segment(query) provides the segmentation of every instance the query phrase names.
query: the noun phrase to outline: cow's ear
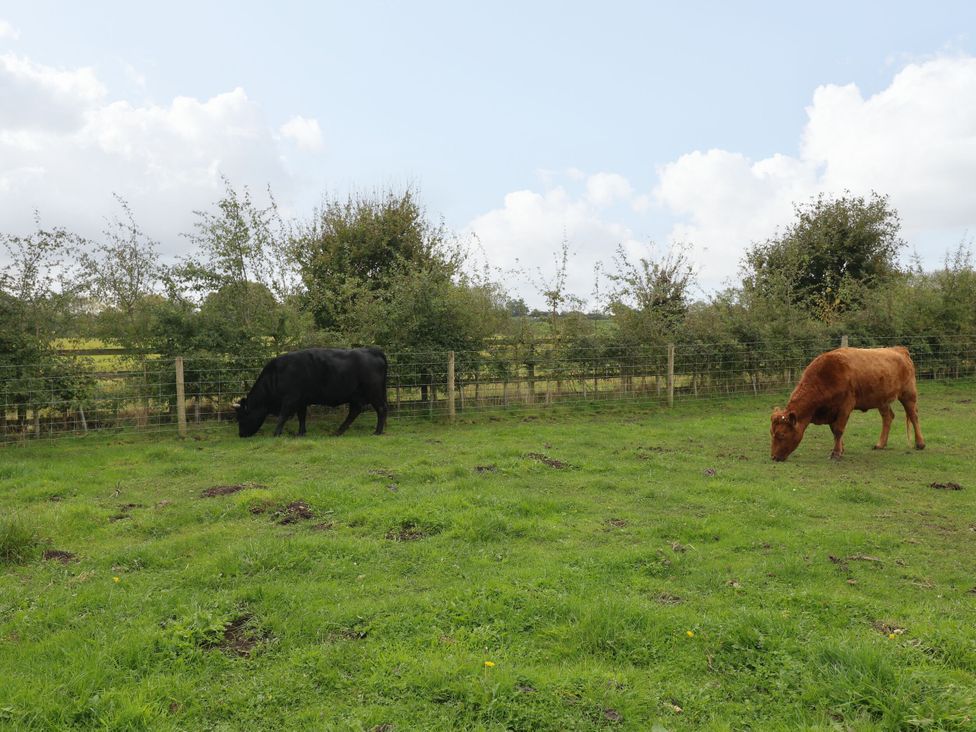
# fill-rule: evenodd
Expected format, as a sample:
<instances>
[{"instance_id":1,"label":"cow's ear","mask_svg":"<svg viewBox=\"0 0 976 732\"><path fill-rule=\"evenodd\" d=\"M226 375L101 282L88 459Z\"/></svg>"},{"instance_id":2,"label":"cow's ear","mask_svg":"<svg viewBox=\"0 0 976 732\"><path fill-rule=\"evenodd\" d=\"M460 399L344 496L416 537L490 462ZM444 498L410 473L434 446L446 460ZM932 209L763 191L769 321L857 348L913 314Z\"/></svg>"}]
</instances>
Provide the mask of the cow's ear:
<instances>
[{"instance_id":1,"label":"cow's ear","mask_svg":"<svg viewBox=\"0 0 976 732\"><path fill-rule=\"evenodd\" d=\"M797 421L797 417L795 412L791 411L788 413L787 420L791 426L795 426Z\"/></svg>"}]
</instances>

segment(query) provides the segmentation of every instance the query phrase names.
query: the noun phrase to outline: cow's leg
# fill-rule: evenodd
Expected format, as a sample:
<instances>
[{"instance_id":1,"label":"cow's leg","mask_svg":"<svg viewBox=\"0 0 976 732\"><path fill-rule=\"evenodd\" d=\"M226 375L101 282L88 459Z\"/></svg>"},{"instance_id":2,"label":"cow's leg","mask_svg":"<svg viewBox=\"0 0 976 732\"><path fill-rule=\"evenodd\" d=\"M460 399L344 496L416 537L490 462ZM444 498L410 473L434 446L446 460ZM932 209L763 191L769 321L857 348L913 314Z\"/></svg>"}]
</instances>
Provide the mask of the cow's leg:
<instances>
[{"instance_id":1,"label":"cow's leg","mask_svg":"<svg viewBox=\"0 0 976 732\"><path fill-rule=\"evenodd\" d=\"M883 422L881 434L878 441L874 449L884 449L887 443L892 422L894 418L894 413L889 403L879 407Z\"/></svg>"},{"instance_id":2,"label":"cow's leg","mask_svg":"<svg viewBox=\"0 0 976 732\"><path fill-rule=\"evenodd\" d=\"M306 433L306 427L307 405L303 404L297 408L297 413L299 424L299 428L298 435L303 437Z\"/></svg>"},{"instance_id":3,"label":"cow's leg","mask_svg":"<svg viewBox=\"0 0 976 732\"><path fill-rule=\"evenodd\" d=\"M388 409L385 401L380 403L373 403L372 405L377 414L377 422L374 434L379 435L383 433L386 422Z\"/></svg>"},{"instance_id":4,"label":"cow's leg","mask_svg":"<svg viewBox=\"0 0 976 732\"><path fill-rule=\"evenodd\" d=\"M839 414L835 421L829 425L835 440L834 447L830 455L830 459L838 460L842 457L844 450L842 437L850 414L849 410Z\"/></svg>"},{"instance_id":5,"label":"cow's leg","mask_svg":"<svg viewBox=\"0 0 976 732\"><path fill-rule=\"evenodd\" d=\"M920 428L917 407L917 393L903 395L899 400L905 409L906 415L906 420L910 422L914 429L915 447L918 451L924 449L925 443Z\"/></svg>"},{"instance_id":6,"label":"cow's leg","mask_svg":"<svg viewBox=\"0 0 976 732\"><path fill-rule=\"evenodd\" d=\"M280 411L277 423L272 436L279 436L282 434L285 422L289 419L294 411L294 409L290 409L283 406Z\"/></svg>"},{"instance_id":7,"label":"cow's leg","mask_svg":"<svg viewBox=\"0 0 976 732\"><path fill-rule=\"evenodd\" d=\"M349 412L346 418L336 431L336 435L342 435L363 410L363 405L357 402L350 402L349 407Z\"/></svg>"}]
</instances>

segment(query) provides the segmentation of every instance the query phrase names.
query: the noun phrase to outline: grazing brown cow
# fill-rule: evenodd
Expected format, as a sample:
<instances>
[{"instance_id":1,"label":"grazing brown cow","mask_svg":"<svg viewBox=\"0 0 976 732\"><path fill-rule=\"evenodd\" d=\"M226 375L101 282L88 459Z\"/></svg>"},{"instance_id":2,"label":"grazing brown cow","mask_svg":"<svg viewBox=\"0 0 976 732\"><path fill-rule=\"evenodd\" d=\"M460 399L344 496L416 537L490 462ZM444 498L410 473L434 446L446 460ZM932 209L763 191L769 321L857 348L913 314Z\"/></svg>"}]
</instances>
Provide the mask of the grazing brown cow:
<instances>
[{"instance_id":1,"label":"grazing brown cow","mask_svg":"<svg viewBox=\"0 0 976 732\"><path fill-rule=\"evenodd\" d=\"M863 411L876 408L880 411L883 422L881 435L874 449L883 449L886 445L894 413L889 404L896 399L902 403L906 414L906 428L909 421L914 428L916 450L924 449L924 440L919 426L914 365L905 347L871 349L841 348L821 354L806 367L784 410L775 409L771 417L772 459L782 462L795 450L809 424L829 424L835 439L831 459L840 459L844 450L842 436L851 412L855 409Z\"/></svg>"}]
</instances>

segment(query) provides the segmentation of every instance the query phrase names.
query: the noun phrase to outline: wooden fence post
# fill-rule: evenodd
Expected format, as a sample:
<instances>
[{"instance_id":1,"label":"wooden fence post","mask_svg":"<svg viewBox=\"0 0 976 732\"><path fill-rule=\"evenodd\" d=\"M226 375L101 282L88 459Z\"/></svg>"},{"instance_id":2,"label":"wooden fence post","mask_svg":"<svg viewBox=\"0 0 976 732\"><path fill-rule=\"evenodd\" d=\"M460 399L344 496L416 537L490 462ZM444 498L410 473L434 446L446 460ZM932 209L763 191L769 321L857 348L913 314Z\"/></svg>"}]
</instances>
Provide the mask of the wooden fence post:
<instances>
[{"instance_id":1,"label":"wooden fence post","mask_svg":"<svg viewBox=\"0 0 976 732\"><path fill-rule=\"evenodd\" d=\"M448 352L447 375L447 394L448 418L453 422L456 416L455 405L455 353L453 350Z\"/></svg>"},{"instance_id":2,"label":"wooden fence post","mask_svg":"<svg viewBox=\"0 0 976 732\"><path fill-rule=\"evenodd\" d=\"M667 392L668 406L669 408L673 407L674 399L674 370L675 348L674 343L669 343L667 350L668 359L667 384Z\"/></svg>"},{"instance_id":3,"label":"wooden fence post","mask_svg":"<svg viewBox=\"0 0 976 732\"><path fill-rule=\"evenodd\" d=\"M843 334L841 338L841 347L843 348L847 348L848 346L849 339L847 334Z\"/></svg>"},{"instance_id":4,"label":"wooden fence post","mask_svg":"<svg viewBox=\"0 0 976 732\"><path fill-rule=\"evenodd\" d=\"M185 398L184 381L184 371L183 358L178 355L175 359L176 385L177 414L178 424L178 432L180 437L186 437L187 427Z\"/></svg>"}]
</instances>

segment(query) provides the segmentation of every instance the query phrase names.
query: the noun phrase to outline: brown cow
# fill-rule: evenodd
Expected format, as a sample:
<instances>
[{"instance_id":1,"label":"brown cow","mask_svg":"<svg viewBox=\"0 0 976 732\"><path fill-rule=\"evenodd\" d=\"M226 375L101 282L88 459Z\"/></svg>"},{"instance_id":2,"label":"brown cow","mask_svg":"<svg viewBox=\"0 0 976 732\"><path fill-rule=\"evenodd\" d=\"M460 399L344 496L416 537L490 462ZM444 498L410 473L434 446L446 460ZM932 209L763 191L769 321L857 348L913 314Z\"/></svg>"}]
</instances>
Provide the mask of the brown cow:
<instances>
[{"instance_id":1,"label":"brown cow","mask_svg":"<svg viewBox=\"0 0 976 732\"><path fill-rule=\"evenodd\" d=\"M809 424L829 424L835 440L830 458L839 460L844 450L842 438L849 416L854 409L865 411L876 408L880 411L883 422L882 431L875 449L883 449L886 445L894 413L889 404L896 399L902 403L906 414L906 429L909 421L914 428L916 450L924 449L924 440L919 426L914 365L905 347L871 349L841 348L821 354L806 367L784 410L775 409L771 417L772 459L782 462L795 450Z\"/></svg>"}]
</instances>

